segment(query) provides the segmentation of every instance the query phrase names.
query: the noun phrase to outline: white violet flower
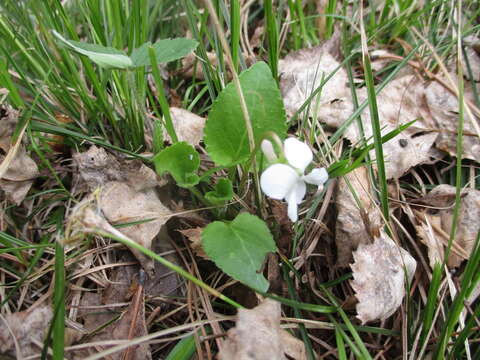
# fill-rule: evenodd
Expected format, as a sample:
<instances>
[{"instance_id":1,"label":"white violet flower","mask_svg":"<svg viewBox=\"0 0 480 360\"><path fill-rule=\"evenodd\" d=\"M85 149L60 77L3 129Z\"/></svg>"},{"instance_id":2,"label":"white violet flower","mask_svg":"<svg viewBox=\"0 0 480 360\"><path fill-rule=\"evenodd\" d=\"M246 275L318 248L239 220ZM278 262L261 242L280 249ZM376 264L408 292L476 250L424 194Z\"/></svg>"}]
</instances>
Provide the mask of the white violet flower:
<instances>
[{"instance_id":1,"label":"white violet flower","mask_svg":"<svg viewBox=\"0 0 480 360\"><path fill-rule=\"evenodd\" d=\"M309 174L304 175L305 170L313 159L313 154L309 147L304 143L294 138L290 137L284 141L283 151L288 164L278 163L271 165L262 173L260 183L262 191L269 197L277 200L281 200L285 199L288 205L288 216L294 222L298 220L298 205L302 202L306 192L306 183L316 185L320 188L328 179L328 174L325 168L319 168L313 169ZM272 152L274 154L270 141L265 140L262 144L262 149L268 159L273 159Z\"/></svg>"}]
</instances>

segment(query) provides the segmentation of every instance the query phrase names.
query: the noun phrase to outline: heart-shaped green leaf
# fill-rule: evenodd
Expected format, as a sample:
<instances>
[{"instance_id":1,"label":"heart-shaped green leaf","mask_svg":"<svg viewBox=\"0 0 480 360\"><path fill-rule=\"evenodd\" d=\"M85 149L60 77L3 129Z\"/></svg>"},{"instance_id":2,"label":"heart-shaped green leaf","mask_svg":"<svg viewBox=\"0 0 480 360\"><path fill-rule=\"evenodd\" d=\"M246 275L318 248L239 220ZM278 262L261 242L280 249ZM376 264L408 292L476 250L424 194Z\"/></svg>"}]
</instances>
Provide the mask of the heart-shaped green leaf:
<instances>
[{"instance_id":1,"label":"heart-shaped green leaf","mask_svg":"<svg viewBox=\"0 0 480 360\"><path fill-rule=\"evenodd\" d=\"M264 222L256 216L246 213L242 213L235 218L232 222L227 223L216 221L208 225L202 232L202 246L209 258L213 260L218 267L234 279L238 280L254 289L263 292L268 290L269 283L261 273L258 273L268 252L274 252L276 248L273 238L268 228Z\"/></svg>"},{"instance_id":2,"label":"heart-shaped green leaf","mask_svg":"<svg viewBox=\"0 0 480 360\"><path fill-rule=\"evenodd\" d=\"M191 145L185 142L178 142L166 148L154 156L153 160L157 173L161 175L166 172L170 173L176 181L178 186L187 188L198 184L199 180L197 173L196 173L199 167L200 161L199 155Z\"/></svg>"},{"instance_id":3,"label":"heart-shaped green leaf","mask_svg":"<svg viewBox=\"0 0 480 360\"><path fill-rule=\"evenodd\" d=\"M218 205L223 204L232 199L233 195L233 190L232 183L229 179L225 178L220 178L215 185L214 190L206 193L205 198L212 203Z\"/></svg>"},{"instance_id":4,"label":"heart-shaped green leaf","mask_svg":"<svg viewBox=\"0 0 480 360\"><path fill-rule=\"evenodd\" d=\"M233 83L229 83L221 92L212 106L206 123L204 143L210 156L218 165L229 166L246 161L250 154L249 141L237 90ZM275 132L282 140L286 135L287 126L285 112L280 92L267 64L260 62L254 65L240 75L240 81L246 102L252 125L256 145L265 132L270 131Z\"/></svg>"}]
</instances>

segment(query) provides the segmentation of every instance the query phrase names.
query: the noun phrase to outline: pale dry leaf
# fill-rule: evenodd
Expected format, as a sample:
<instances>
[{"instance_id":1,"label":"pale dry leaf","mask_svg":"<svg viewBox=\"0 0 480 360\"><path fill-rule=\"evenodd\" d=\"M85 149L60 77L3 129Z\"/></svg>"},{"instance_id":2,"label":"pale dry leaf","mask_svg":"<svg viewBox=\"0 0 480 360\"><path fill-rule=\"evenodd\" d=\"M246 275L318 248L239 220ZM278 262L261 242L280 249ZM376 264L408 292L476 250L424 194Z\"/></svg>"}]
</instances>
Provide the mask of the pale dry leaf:
<instances>
[{"instance_id":1,"label":"pale dry leaf","mask_svg":"<svg viewBox=\"0 0 480 360\"><path fill-rule=\"evenodd\" d=\"M113 225L137 222L139 223L122 227L118 230L122 233L147 249L151 249L153 239L159 232L161 228L171 216L170 210L163 205L158 197L156 191L152 188L141 191L136 190L128 184L121 182L108 182L102 189L100 195L98 204L106 219ZM154 274L154 260L148 257L132 247L131 251L135 255L149 275Z\"/></svg>"},{"instance_id":2,"label":"pale dry leaf","mask_svg":"<svg viewBox=\"0 0 480 360\"><path fill-rule=\"evenodd\" d=\"M39 176L39 171L36 162L29 157L22 142L21 133L15 144L12 144L12 138L20 113L9 106L0 106L0 149L7 153L7 156L0 155L0 162L4 167L0 179L0 187L5 193L8 199L18 205L22 202L30 189L35 178Z\"/></svg>"},{"instance_id":3,"label":"pale dry leaf","mask_svg":"<svg viewBox=\"0 0 480 360\"><path fill-rule=\"evenodd\" d=\"M327 41L322 45L314 47L310 49L304 49L291 53L279 62L280 85L285 107L288 116L292 116L303 104L317 87L332 73L337 70L335 74L324 84L320 93L316 98L318 98L318 105L315 98L311 103L314 108L318 119L330 126L336 127L347 118L353 111L353 107L351 99L350 90L348 87L348 78L346 72L332 54L332 43ZM339 118L342 119L339 124Z\"/></svg>"},{"instance_id":4,"label":"pale dry leaf","mask_svg":"<svg viewBox=\"0 0 480 360\"><path fill-rule=\"evenodd\" d=\"M378 110L382 136L409 122L416 120L414 124L383 145L384 160L387 179L397 179L403 175L411 168L417 165L430 162L433 154L431 150L438 135L434 132L427 132L431 127L432 121L430 113L426 104L425 87L424 83L411 74L391 81L382 91L377 98ZM365 138L372 138L373 132L370 117L370 110L366 109L361 115ZM360 140L360 133L354 122L345 135L353 142ZM375 151L371 150L370 155L373 161L375 158ZM355 137L351 137L352 129L357 129ZM360 101L365 100L361 97Z\"/></svg>"},{"instance_id":5,"label":"pale dry leaf","mask_svg":"<svg viewBox=\"0 0 480 360\"><path fill-rule=\"evenodd\" d=\"M102 148L92 145L86 152L76 153L72 156L78 169L78 175L90 191L92 191L101 186L106 184L111 181L115 181L127 183L135 190L142 190L152 188L158 185L163 185L159 180L155 172L146 166L139 160L130 160L118 158Z\"/></svg>"},{"instance_id":6,"label":"pale dry leaf","mask_svg":"<svg viewBox=\"0 0 480 360\"><path fill-rule=\"evenodd\" d=\"M23 201L31 187L35 178L39 176L38 168L36 162L30 158L22 145L21 144L15 156L8 167L8 168L4 175L0 181L0 187L5 193L8 199L18 205ZM0 155L0 162L4 161L5 157Z\"/></svg>"},{"instance_id":7,"label":"pale dry leaf","mask_svg":"<svg viewBox=\"0 0 480 360\"><path fill-rule=\"evenodd\" d=\"M178 230L181 233L191 242L191 247L194 253L198 256L204 259L209 259L208 255L204 252L202 245L201 234L204 228L200 227L190 229Z\"/></svg>"},{"instance_id":8,"label":"pale dry leaf","mask_svg":"<svg viewBox=\"0 0 480 360\"><path fill-rule=\"evenodd\" d=\"M92 194L74 207L68 219L64 237L58 239L64 245L71 244L83 238L85 233L98 234L104 232L109 233L118 238L122 239L127 243L138 243L151 250L153 237L156 237L162 226L170 215L170 211L162 205L156 194L153 190L149 192L135 192L126 184L115 182L107 183L109 193ZM155 264L154 260L130 246L130 251L135 255L144 269L151 278L155 276ZM139 223L123 227L119 230L115 228L103 217L107 216L116 224L123 224L129 222L139 221Z\"/></svg>"},{"instance_id":9,"label":"pale dry leaf","mask_svg":"<svg viewBox=\"0 0 480 360\"><path fill-rule=\"evenodd\" d=\"M205 118L199 116L185 109L174 107L170 107L170 112L174 128L179 141L184 141L188 143L193 146L198 146L203 139L205 122ZM172 141L166 130L164 128L164 138L171 143Z\"/></svg>"},{"instance_id":10,"label":"pale dry leaf","mask_svg":"<svg viewBox=\"0 0 480 360\"><path fill-rule=\"evenodd\" d=\"M336 235L335 239L337 250L337 264L342 267L348 266L352 258L352 251L356 250L359 244L369 244L373 240L372 236L382 224L380 211L374 201L371 185L366 167L362 167L354 170L338 181L335 203L337 208ZM363 208L362 212L359 208L352 193L351 189L355 192L356 196L360 202ZM351 188L348 185L346 180L350 182Z\"/></svg>"},{"instance_id":11,"label":"pale dry leaf","mask_svg":"<svg viewBox=\"0 0 480 360\"><path fill-rule=\"evenodd\" d=\"M0 355L4 355L15 356L19 358L36 354L42 351L34 342L43 342L48 330L48 326L53 316L52 310L50 306L42 306L25 311L5 315L0 318ZM21 353L17 354L16 342Z\"/></svg>"},{"instance_id":12,"label":"pale dry leaf","mask_svg":"<svg viewBox=\"0 0 480 360\"><path fill-rule=\"evenodd\" d=\"M19 118L20 112L7 105L2 105L0 108L0 121L1 126L0 127L0 147L4 152L8 152L11 146L11 138L12 136Z\"/></svg>"},{"instance_id":13,"label":"pale dry leaf","mask_svg":"<svg viewBox=\"0 0 480 360\"><path fill-rule=\"evenodd\" d=\"M437 148L448 153L453 156L456 156L456 152L459 103L457 97L448 91L441 85L437 82L432 82L426 89L425 93L428 107L434 122L434 127L439 130L439 135L436 141ZM472 121L480 122L479 118L471 119L465 113L464 125L463 150L462 157L480 162L480 141ZM466 83L464 93L465 100L469 100L471 103L475 103L472 87L469 83Z\"/></svg>"},{"instance_id":14,"label":"pale dry leaf","mask_svg":"<svg viewBox=\"0 0 480 360\"><path fill-rule=\"evenodd\" d=\"M405 293L405 289L406 281L411 282L416 268L416 262L412 256L405 250L397 245L384 231L380 231L380 237L377 237L373 243L368 245L361 244L353 254L354 262L351 266L354 280L351 283L359 302L356 307L357 311L357 317L364 323L377 320L384 320L393 314L401 304Z\"/></svg>"},{"instance_id":15,"label":"pale dry leaf","mask_svg":"<svg viewBox=\"0 0 480 360\"><path fill-rule=\"evenodd\" d=\"M436 187L422 200L422 203L432 207L437 207L437 209L432 209L426 213L430 222L431 231L427 232L424 230L429 230L428 224L426 219L419 219L421 228L423 232L419 231L420 239L427 244L429 254L429 258L431 265L438 259L435 257L440 256L440 261L443 261L444 251L448 243L449 236L452 226L456 187L444 184ZM477 235L480 230L480 191L472 189L463 189L461 196L461 204L459 212L456 235L452 247L447 263L448 267L456 267L469 257L474 247ZM426 232L432 239L428 240L422 235ZM439 244L443 245L439 249Z\"/></svg>"},{"instance_id":16,"label":"pale dry leaf","mask_svg":"<svg viewBox=\"0 0 480 360\"><path fill-rule=\"evenodd\" d=\"M441 237L434 229L441 229L441 219L440 215L423 213L423 217L421 221L420 225L416 226L416 230L420 240L427 246L429 262L430 267L433 269L436 263L442 263L444 256L443 243Z\"/></svg>"},{"instance_id":17,"label":"pale dry leaf","mask_svg":"<svg viewBox=\"0 0 480 360\"><path fill-rule=\"evenodd\" d=\"M282 342L285 354L290 358L296 360L306 360L307 358L305 344L299 339L295 337L290 333L285 330L281 330L281 342Z\"/></svg>"},{"instance_id":18,"label":"pale dry leaf","mask_svg":"<svg viewBox=\"0 0 480 360\"><path fill-rule=\"evenodd\" d=\"M252 309L239 309L235 328L229 330L227 334L227 338L223 343L219 355L220 360L254 360L286 359L282 335L282 330L280 326L281 307L280 303L270 299L265 299L261 304Z\"/></svg>"}]
</instances>

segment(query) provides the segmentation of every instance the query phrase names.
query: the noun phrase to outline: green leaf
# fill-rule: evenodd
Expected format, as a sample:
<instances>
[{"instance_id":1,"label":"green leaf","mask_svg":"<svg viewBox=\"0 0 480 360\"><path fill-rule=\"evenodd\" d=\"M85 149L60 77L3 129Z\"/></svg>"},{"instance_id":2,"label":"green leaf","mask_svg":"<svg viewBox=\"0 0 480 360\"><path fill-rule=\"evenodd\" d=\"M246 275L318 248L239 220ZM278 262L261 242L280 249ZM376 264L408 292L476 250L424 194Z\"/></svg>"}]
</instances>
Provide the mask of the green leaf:
<instances>
[{"instance_id":1,"label":"green leaf","mask_svg":"<svg viewBox=\"0 0 480 360\"><path fill-rule=\"evenodd\" d=\"M161 175L166 172L170 173L176 181L178 186L187 188L195 185L199 182L199 178L196 173L200 164L200 159L199 155L192 146L185 142L178 142L168 147L153 157L152 161L154 162L157 173Z\"/></svg>"},{"instance_id":2,"label":"green leaf","mask_svg":"<svg viewBox=\"0 0 480 360\"><path fill-rule=\"evenodd\" d=\"M220 205L232 199L233 195L233 190L232 183L229 179L225 178L220 178L214 188L214 191L207 192L205 195L205 198L212 203Z\"/></svg>"},{"instance_id":3,"label":"green leaf","mask_svg":"<svg viewBox=\"0 0 480 360\"><path fill-rule=\"evenodd\" d=\"M231 166L244 161L248 158L250 153L248 137L237 91L233 83L229 83L218 96L211 109L206 123L204 140L209 154L216 164L224 166ZM267 64L260 62L254 65L240 75L240 81L244 94L253 129L256 145L260 140L261 136L268 131L275 132L281 139L285 138L287 129L285 112L280 92Z\"/></svg>"},{"instance_id":4,"label":"green leaf","mask_svg":"<svg viewBox=\"0 0 480 360\"><path fill-rule=\"evenodd\" d=\"M89 57L94 62L100 66L108 68L118 68L122 69L131 68L133 65L132 60L122 51L117 49L96 44L85 43L66 39L56 31L52 30L52 33L64 44L76 52Z\"/></svg>"},{"instance_id":5,"label":"green leaf","mask_svg":"<svg viewBox=\"0 0 480 360\"><path fill-rule=\"evenodd\" d=\"M150 59L148 50L151 45L155 52L155 56L158 63L167 63L182 58L194 50L198 46L198 42L194 40L185 38L176 38L174 39L164 39L158 41L152 45L149 41L133 51L131 55L131 59L135 67L150 65Z\"/></svg>"},{"instance_id":6,"label":"green leaf","mask_svg":"<svg viewBox=\"0 0 480 360\"><path fill-rule=\"evenodd\" d=\"M258 273L267 253L276 251L276 247L272 236L268 228L264 222L256 216L246 213L242 213L235 218L232 222L227 223L216 221L208 225L202 232L202 244L206 253L215 263L219 268L233 278L261 292L266 292L268 288L269 284L262 274Z\"/></svg>"}]
</instances>

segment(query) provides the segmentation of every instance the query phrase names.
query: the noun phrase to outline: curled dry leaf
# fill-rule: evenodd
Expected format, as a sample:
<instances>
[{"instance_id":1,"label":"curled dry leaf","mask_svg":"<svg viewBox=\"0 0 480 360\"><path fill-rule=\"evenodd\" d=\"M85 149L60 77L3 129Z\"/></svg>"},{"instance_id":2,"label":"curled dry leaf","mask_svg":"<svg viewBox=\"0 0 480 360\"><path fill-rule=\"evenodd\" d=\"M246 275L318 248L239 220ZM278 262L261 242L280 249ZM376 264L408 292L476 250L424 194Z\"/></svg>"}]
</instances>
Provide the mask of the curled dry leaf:
<instances>
[{"instance_id":1,"label":"curled dry leaf","mask_svg":"<svg viewBox=\"0 0 480 360\"><path fill-rule=\"evenodd\" d=\"M373 238L373 234L377 233L381 225L381 215L372 195L371 182L368 177L368 173L366 168L362 167L355 170L339 180L335 201L338 214L336 224L336 236L335 238L338 256L337 260L337 264L342 267L347 266L351 262L352 256L352 251L357 249L358 245L371 243ZM359 208L351 191L355 191L356 197L360 201L362 208ZM349 181L351 188L347 185L347 180Z\"/></svg>"},{"instance_id":2,"label":"curled dry leaf","mask_svg":"<svg viewBox=\"0 0 480 360\"><path fill-rule=\"evenodd\" d=\"M433 267L436 261L442 262L444 257L444 250L448 244L453 218L453 212L456 188L449 185L439 185L432 190L421 202L424 204L438 209L428 209L421 212L417 212L419 223L417 227L417 231L421 240L427 246L430 265ZM456 267L460 265L463 260L468 259L473 249L477 235L480 230L480 191L472 189L463 189L456 234L447 263L448 267Z\"/></svg>"},{"instance_id":3,"label":"curled dry leaf","mask_svg":"<svg viewBox=\"0 0 480 360\"><path fill-rule=\"evenodd\" d=\"M14 152L12 157L0 155L0 163L7 166L6 170L0 178L0 187L5 193L8 199L18 205L22 202L30 189L35 178L39 176L38 168L35 162L28 155L23 144L19 143L15 145L11 143L14 130L18 121L19 113L10 107L2 106L0 109L0 147L5 153ZM4 164L4 161L8 161L8 164ZM20 137L17 141L21 142Z\"/></svg>"},{"instance_id":4,"label":"curled dry leaf","mask_svg":"<svg viewBox=\"0 0 480 360\"><path fill-rule=\"evenodd\" d=\"M42 343L48 330L48 326L53 316L52 309L48 306L43 306L34 308L30 310L8 314L0 318L0 355L14 356L18 358L35 354L40 353L41 349L34 342Z\"/></svg>"},{"instance_id":5,"label":"curled dry leaf","mask_svg":"<svg viewBox=\"0 0 480 360\"><path fill-rule=\"evenodd\" d=\"M103 187L100 194L99 205L105 217L111 224L115 225L129 223L137 223L119 228L122 233L139 244L148 249L152 249L152 241L169 218L171 213L160 201L157 194L154 189L150 189L142 191L137 191L125 183L117 182L110 182ZM154 260L144 255L135 249L131 249L146 271L151 275L153 274L154 264Z\"/></svg>"},{"instance_id":6,"label":"curled dry leaf","mask_svg":"<svg viewBox=\"0 0 480 360\"><path fill-rule=\"evenodd\" d=\"M98 206L110 224L116 225L121 224L136 223L119 228L121 233L148 249L152 249L152 242L159 232L161 228L169 218L171 214L170 210L163 205L158 196L155 188L158 184L157 177L153 171L137 160L120 160L109 154L103 149L93 146L86 152L73 155L79 170L80 177L91 191L100 186L100 195L98 199ZM154 275L154 262L151 258L147 257L135 249L131 249L149 275Z\"/></svg>"},{"instance_id":7,"label":"curled dry leaf","mask_svg":"<svg viewBox=\"0 0 480 360\"><path fill-rule=\"evenodd\" d=\"M179 141L184 141L194 146L198 146L202 139L204 134L203 131L205 124L205 118L199 116L185 109L174 107L170 107L170 111L172 119L173 124ZM164 138L171 142L172 142L170 137L164 129Z\"/></svg>"},{"instance_id":8,"label":"curled dry leaf","mask_svg":"<svg viewBox=\"0 0 480 360\"><path fill-rule=\"evenodd\" d=\"M265 299L262 303L253 309L239 309L235 328L229 330L227 334L227 338L224 342L219 354L219 360L254 360L286 359L285 352L292 358L297 360L306 359L306 353L304 345L300 341L281 329L280 327L281 305L277 302L270 299Z\"/></svg>"},{"instance_id":9,"label":"curled dry leaf","mask_svg":"<svg viewBox=\"0 0 480 360\"><path fill-rule=\"evenodd\" d=\"M377 320L384 320L393 314L401 304L405 293L405 281L411 282L416 268L416 261L408 252L397 245L385 232L381 231L380 236L376 238L373 244L366 245L362 244L359 247L353 254L354 262L351 266L354 279L351 284L356 293L356 296L359 302L357 305L357 317L364 323Z\"/></svg>"}]
</instances>

